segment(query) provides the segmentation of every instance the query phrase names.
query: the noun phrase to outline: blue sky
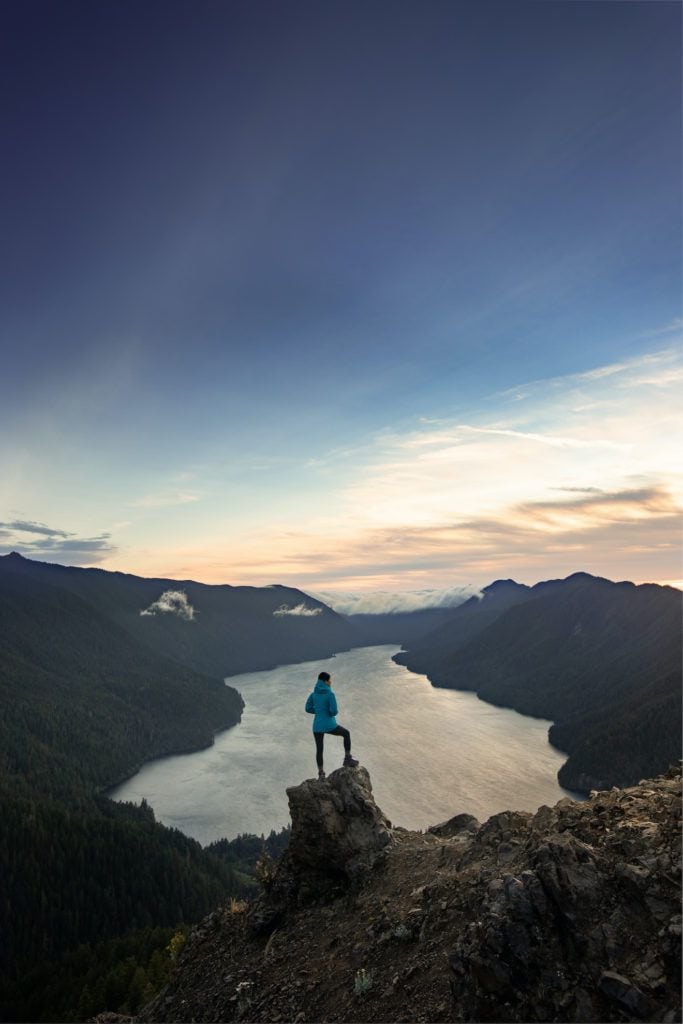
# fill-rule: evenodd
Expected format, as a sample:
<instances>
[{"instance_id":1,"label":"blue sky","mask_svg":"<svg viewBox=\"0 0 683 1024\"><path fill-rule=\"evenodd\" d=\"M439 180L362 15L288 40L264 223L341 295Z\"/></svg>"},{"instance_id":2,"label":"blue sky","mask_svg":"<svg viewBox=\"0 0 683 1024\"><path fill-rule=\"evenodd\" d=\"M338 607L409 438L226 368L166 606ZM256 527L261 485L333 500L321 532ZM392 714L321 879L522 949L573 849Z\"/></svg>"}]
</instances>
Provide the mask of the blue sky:
<instances>
[{"instance_id":1,"label":"blue sky","mask_svg":"<svg viewBox=\"0 0 683 1024\"><path fill-rule=\"evenodd\" d=\"M587 525L582 550L565 543L560 557L516 559L505 549L465 566L461 548L445 540L433 560L403 558L412 529L447 525L477 516L505 519L525 498L502 482L514 461L530 502L539 502L539 462L506 448L513 434L572 429L568 394L590 387L595 419L580 428L597 438L605 416L614 425L613 399L584 373L617 366L631 383L643 366L658 367L657 383L623 388L618 444L649 444L630 465L597 463L587 486L613 494L653 487L675 496L675 464L649 466L675 405L680 329L680 5L673 3L595 2L222 2L28 2L3 5L1 73L9 100L2 115L6 154L0 205L2 236L0 467L5 482L0 545L52 560L231 582L300 582L308 586L405 587L488 583L487 574L543 577L568 566L661 580L680 576L669 540L637 539L660 555L601 563L602 542ZM502 487L480 510L463 489L461 464L447 461L441 477L446 510L418 472L408 472L393 503L369 522L373 478L385 479L388 449L416 436L431 421L447 432L463 424L487 430ZM504 393L534 381L562 381L550 387L554 406L534 395L508 412ZM301 536L319 536L318 563L300 561ZM570 462L555 485L569 487L579 468ZM392 543L368 530L399 531ZM355 548L333 561L353 532ZM659 518L648 505L646 530ZM648 422L644 434L629 409Z\"/></svg>"}]
</instances>

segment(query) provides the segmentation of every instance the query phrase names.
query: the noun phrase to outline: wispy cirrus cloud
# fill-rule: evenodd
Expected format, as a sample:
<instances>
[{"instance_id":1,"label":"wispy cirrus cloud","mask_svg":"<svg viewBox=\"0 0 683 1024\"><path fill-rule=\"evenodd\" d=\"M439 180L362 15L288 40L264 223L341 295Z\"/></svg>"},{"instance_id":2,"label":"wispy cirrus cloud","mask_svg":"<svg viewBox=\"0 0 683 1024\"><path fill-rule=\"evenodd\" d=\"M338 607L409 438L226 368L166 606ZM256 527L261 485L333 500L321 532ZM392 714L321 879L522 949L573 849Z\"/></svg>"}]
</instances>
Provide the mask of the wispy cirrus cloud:
<instances>
[{"instance_id":1,"label":"wispy cirrus cloud","mask_svg":"<svg viewBox=\"0 0 683 1024\"><path fill-rule=\"evenodd\" d=\"M683 317L676 317L666 324L647 332L647 334L643 336L652 338L664 335L675 334L683 335Z\"/></svg>"},{"instance_id":2,"label":"wispy cirrus cloud","mask_svg":"<svg viewBox=\"0 0 683 1024\"><path fill-rule=\"evenodd\" d=\"M679 579L678 557L683 501L683 467L681 463L683 351L670 346L628 359L504 391L456 417L421 417L399 427L385 427L362 446L334 449L316 460L304 461L308 490L297 499L297 482L277 481L277 490L243 508L272 509L274 515L228 519L220 507L221 528L204 530L203 539L150 548L135 568L149 574L220 582L268 584L274 581L302 586L314 593L364 595L382 590L390 604L394 593L438 591L467 586L477 589L497 577L514 576L524 583L581 569L608 576L638 580ZM324 488L324 500L310 500L317 473Z\"/></svg>"},{"instance_id":3,"label":"wispy cirrus cloud","mask_svg":"<svg viewBox=\"0 0 683 1024\"><path fill-rule=\"evenodd\" d=\"M578 487L565 486L561 487L554 487L550 490L569 493L594 494L600 494L604 493L600 488L594 487Z\"/></svg>"},{"instance_id":4,"label":"wispy cirrus cloud","mask_svg":"<svg viewBox=\"0 0 683 1024\"><path fill-rule=\"evenodd\" d=\"M458 430L465 432L496 435L519 438L544 444L554 447L595 448L604 447L623 450L629 446L616 441L597 439L583 439L542 434L508 429L477 427L466 425L459 425Z\"/></svg>"},{"instance_id":5,"label":"wispy cirrus cloud","mask_svg":"<svg viewBox=\"0 0 683 1024\"><path fill-rule=\"evenodd\" d=\"M72 537L66 540L37 541L33 542L34 550L38 550L42 553L52 552L82 556L84 555L103 556L112 552L116 548L110 542L112 534L104 533L95 537L87 538ZM92 562L100 559L92 557Z\"/></svg>"},{"instance_id":6,"label":"wispy cirrus cloud","mask_svg":"<svg viewBox=\"0 0 683 1024\"><path fill-rule=\"evenodd\" d=\"M82 537L73 532L51 527L46 524L31 520L14 519L0 523L0 553L5 554L15 550L31 558L81 565L97 564L114 554L118 548L111 542L111 534L107 531L91 537Z\"/></svg>"},{"instance_id":7,"label":"wispy cirrus cloud","mask_svg":"<svg viewBox=\"0 0 683 1024\"><path fill-rule=\"evenodd\" d=\"M0 522L0 527L9 532L36 534L46 537L59 537L66 538L70 536L68 532L63 530L51 528L44 524L35 521L19 520L13 520L6 522Z\"/></svg>"},{"instance_id":8,"label":"wispy cirrus cloud","mask_svg":"<svg viewBox=\"0 0 683 1024\"><path fill-rule=\"evenodd\" d=\"M534 395L540 390L549 393L567 390L611 378L616 378L619 387L637 387L645 379L655 386L667 386L671 381L671 373L672 369L678 374L681 368L681 353L680 346L673 346L645 353L630 359L592 368L584 371L557 377L537 379L505 390L500 393L501 398L509 398L519 401ZM659 329L658 333L672 333L678 330L678 321L674 321L672 325Z\"/></svg>"},{"instance_id":9,"label":"wispy cirrus cloud","mask_svg":"<svg viewBox=\"0 0 683 1024\"><path fill-rule=\"evenodd\" d=\"M470 582L475 588L501 575L528 581L581 568L619 578L677 578L683 492L680 440L683 425L677 381L683 366L683 356L670 348L611 365L528 385L505 392L469 420L422 419L409 429L382 432L355 456L339 484L326 478L326 501L302 520L278 524L278 529L243 530L233 539L217 538L209 555L185 549L184 564L199 557L205 566L202 577L243 582L292 582L329 593L437 589Z\"/></svg>"},{"instance_id":10,"label":"wispy cirrus cloud","mask_svg":"<svg viewBox=\"0 0 683 1024\"><path fill-rule=\"evenodd\" d=\"M669 579L676 573L682 521L678 504L665 488L652 487L593 495L571 500L547 500L511 505L490 516L467 517L429 526L404 525L400 528L375 528L340 539L339 534L318 538L318 545L311 547L309 534L291 532L284 547L272 550L268 565L258 566L248 550L232 563L232 577L256 570L255 583L269 578L294 579L337 610L406 610L444 605L430 599L427 587L422 595L409 592L422 583L466 578L481 581L469 587L445 588L455 593L453 603L467 592L476 592L480 584L508 575L530 583L550 575L565 575L579 568L614 578ZM374 595L390 586L409 591L401 595ZM331 589L318 590L316 584L322 577Z\"/></svg>"},{"instance_id":11,"label":"wispy cirrus cloud","mask_svg":"<svg viewBox=\"0 0 683 1024\"><path fill-rule=\"evenodd\" d=\"M201 500L201 495L190 491L165 491L167 492L152 493L127 503L127 507L134 508L149 509L162 508L193 503Z\"/></svg>"}]
</instances>

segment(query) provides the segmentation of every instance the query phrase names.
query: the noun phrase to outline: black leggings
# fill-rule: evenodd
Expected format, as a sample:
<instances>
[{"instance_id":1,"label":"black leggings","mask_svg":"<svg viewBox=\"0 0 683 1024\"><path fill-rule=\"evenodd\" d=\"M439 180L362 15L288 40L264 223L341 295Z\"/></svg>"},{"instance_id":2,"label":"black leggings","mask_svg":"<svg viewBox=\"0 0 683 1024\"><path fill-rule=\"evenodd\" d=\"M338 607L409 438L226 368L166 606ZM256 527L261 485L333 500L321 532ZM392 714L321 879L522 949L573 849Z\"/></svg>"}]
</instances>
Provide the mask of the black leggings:
<instances>
[{"instance_id":1,"label":"black leggings","mask_svg":"<svg viewBox=\"0 0 683 1024\"><path fill-rule=\"evenodd\" d=\"M326 730L327 734L343 737L345 754L349 754L351 750L350 730L338 725L334 729ZM316 762L319 769L323 769L323 745L325 732L314 732L314 736L316 745Z\"/></svg>"}]
</instances>

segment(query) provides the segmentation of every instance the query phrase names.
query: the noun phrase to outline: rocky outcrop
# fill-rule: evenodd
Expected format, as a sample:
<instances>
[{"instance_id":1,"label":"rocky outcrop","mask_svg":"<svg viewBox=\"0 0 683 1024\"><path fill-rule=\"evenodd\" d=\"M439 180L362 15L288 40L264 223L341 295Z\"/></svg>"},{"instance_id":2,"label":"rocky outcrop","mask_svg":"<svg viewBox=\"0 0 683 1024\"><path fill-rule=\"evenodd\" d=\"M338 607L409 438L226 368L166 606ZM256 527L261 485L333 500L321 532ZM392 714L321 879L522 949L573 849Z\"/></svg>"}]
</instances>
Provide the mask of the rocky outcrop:
<instances>
[{"instance_id":1,"label":"rocky outcrop","mask_svg":"<svg viewBox=\"0 0 683 1024\"><path fill-rule=\"evenodd\" d=\"M363 767L337 769L323 781L308 781L287 790L292 825L287 860L290 869L300 880L315 895L317 881L340 877L356 882L373 867L392 840L391 824L374 801L369 773Z\"/></svg>"},{"instance_id":2,"label":"rocky outcrop","mask_svg":"<svg viewBox=\"0 0 683 1024\"><path fill-rule=\"evenodd\" d=\"M391 823L373 800L370 776L365 767L337 769L324 780L308 780L287 790L291 820L291 832L288 846L265 890L249 913L252 926L261 933L269 932L291 907L313 899L323 899L347 891L350 886L359 884L385 854L392 841Z\"/></svg>"},{"instance_id":3,"label":"rocky outcrop","mask_svg":"<svg viewBox=\"0 0 683 1024\"><path fill-rule=\"evenodd\" d=\"M262 898L246 912L238 906L220 908L191 933L169 985L142 1013L139 1021L404 1021L657 1021L666 1024L680 1020L681 866L680 833L680 769L634 787L593 793L585 803L566 799L534 813L503 812L481 825L462 815L421 834L390 826L373 801L367 771L346 768L325 783L307 782L289 792L293 818L293 842ZM259 928L257 906L277 908L277 919Z\"/></svg>"},{"instance_id":4,"label":"rocky outcrop","mask_svg":"<svg viewBox=\"0 0 683 1024\"><path fill-rule=\"evenodd\" d=\"M459 835L464 832L476 832L481 825L476 818L469 814L458 814L444 822L435 825L428 828L427 832L437 835L446 837Z\"/></svg>"}]
</instances>

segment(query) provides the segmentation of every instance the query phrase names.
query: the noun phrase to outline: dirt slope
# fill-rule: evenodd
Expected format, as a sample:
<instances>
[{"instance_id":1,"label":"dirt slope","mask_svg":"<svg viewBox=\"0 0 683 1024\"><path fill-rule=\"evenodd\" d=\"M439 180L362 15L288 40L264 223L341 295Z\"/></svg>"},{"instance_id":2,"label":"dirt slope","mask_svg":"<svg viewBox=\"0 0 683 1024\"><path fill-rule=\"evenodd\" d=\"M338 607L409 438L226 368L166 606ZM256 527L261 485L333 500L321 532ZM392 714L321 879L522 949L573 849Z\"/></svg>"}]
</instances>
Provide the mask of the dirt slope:
<instances>
[{"instance_id":1,"label":"dirt slope","mask_svg":"<svg viewBox=\"0 0 683 1024\"><path fill-rule=\"evenodd\" d=\"M423 834L392 827L373 801L368 773L361 768L335 771L324 783L308 781L288 792L293 815L292 842L263 896L248 909L220 907L194 930L180 957L170 983L137 1019L141 1021L612 1021L639 1020L671 1022L680 1020L680 787L680 768L631 788L595 793L584 804L567 799L535 813L503 812L481 825L464 815Z\"/></svg>"}]
</instances>

